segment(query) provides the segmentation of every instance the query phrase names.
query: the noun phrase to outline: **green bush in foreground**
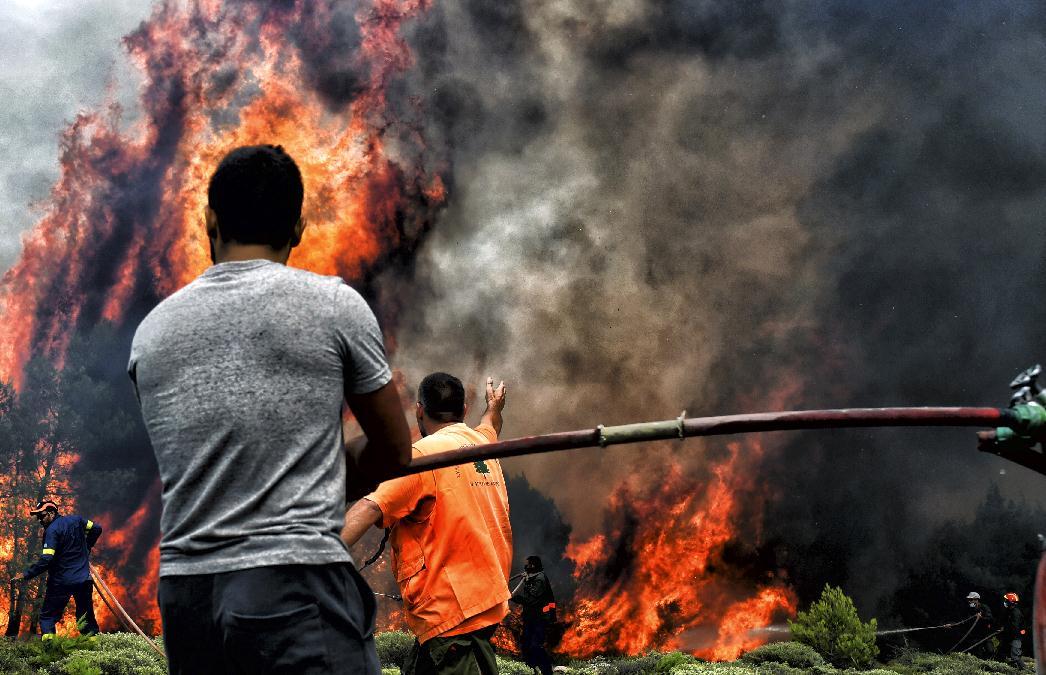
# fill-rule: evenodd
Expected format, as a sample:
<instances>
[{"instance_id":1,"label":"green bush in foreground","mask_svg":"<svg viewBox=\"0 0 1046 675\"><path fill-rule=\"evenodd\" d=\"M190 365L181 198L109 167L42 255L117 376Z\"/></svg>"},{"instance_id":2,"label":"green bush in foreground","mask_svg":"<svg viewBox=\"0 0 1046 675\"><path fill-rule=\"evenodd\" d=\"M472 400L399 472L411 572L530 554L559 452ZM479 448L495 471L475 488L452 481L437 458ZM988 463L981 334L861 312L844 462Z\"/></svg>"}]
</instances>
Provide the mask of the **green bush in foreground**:
<instances>
[{"instance_id":1,"label":"green bush in foreground","mask_svg":"<svg viewBox=\"0 0 1046 675\"><path fill-rule=\"evenodd\" d=\"M415 637L410 633L403 631L388 631L375 634L374 639L379 661L383 667L393 666L401 669L415 641Z\"/></svg>"},{"instance_id":2,"label":"green bush in foreground","mask_svg":"<svg viewBox=\"0 0 1046 675\"><path fill-rule=\"evenodd\" d=\"M795 641L810 645L827 660L835 666L865 668L878 656L875 633L877 621L873 618L867 623L862 622L851 599L839 588L826 585L819 600L813 603L808 611L798 613L794 620L788 620Z\"/></svg>"},{"instance_id":3,"label":"green bush in foreground","mask_svg":"<svg viewBox=\"0 0 1046 675\"><path fill-rule=\"evenodd\" d=\"M125 633L99 634L94 638L96 649L76 651L47 665L39 671L43 675L167 675L168 671L165 659L152 649L141 636Z\"/></svg>"},{"instance_id":4,"label":"green bush in foreground","mask_svg":"<svg viewBox=\"0 0 1046 675\"><path fill-rule=\"evenodd\" d=\"M667 674L673 672L674 669L682 665L691 665L697 662L691 655L676 651L661 656L656 665L655 672L659 674Z\"/></svg>"},{"instance_id":5,"label":"green bush in foreground","mask_svg":"<svg viewBox=\"0 0 1046 675\"><path fill-rule=\"evenodd\" d=\"M612 660L613 666L617 669L618 675L650 675L656 672L656 668L657 664L661 658L661 654L655 653L651 653L643 656L627 657L620 657Z\"/></svg>"},{"instance_id":6,"label":"green bush in foreground","mask_svg":"<svg viewBox=\"0 0 1046 675\"><path fill-rule=\"evenodd\" d=\"M769 643L759 647L745 654L741 660L745 662L754 664L771 663L779 663L798 668L810 668L824 664L824 659L814 648L806 644L792 641L785 642Z\"/></svg>"},{"instance_id":7,"label":"green bush in foreground","mask_svg":"<svg viewBox=\"0 0 1046 675\"><path fill-rule=\"evenodd\" d=\"M734 663L715 663L711 662L705 663L694 662L677 665L669 671L669 675L754 675L757 671L750 666L745 666Z\"/></svg>"},{"instance_id":8,"label":"green bush in foreground","mask_svg":"<svg viewBox=\"0 0 1046 675\"><path fill-rule=\"evenodd\" d=\"M965 653L955 653L942 655L925 653L914 651L906 651L884 667L889 671L902 675L982 675L990 673L1007 674L1017 672L1008 665L992 661L986 661Z\"/></svg>"},{"instance_id":9,"label":"green bush in foreground","mask_svg":"<svg viewBox=\"0 0 1046 675\"><path fill-rule=\"evenodd\" d=\"M0 673L7 675L32 675L36 672L34 668L30 667L29 662L35 654L29 642L10 639L0 639Z\"/></svg>"},{"instance_id":10,"label":"green bush in foreground","mask_svg":"<svg viewBox=\"0 0 1046 675\"><path fill-rule=\"evenodd\" d=\"M534 671L523 663L512 659L496 655L497 664L498 664L499 675L533 675Z\"/></svg>"}]
</instances>

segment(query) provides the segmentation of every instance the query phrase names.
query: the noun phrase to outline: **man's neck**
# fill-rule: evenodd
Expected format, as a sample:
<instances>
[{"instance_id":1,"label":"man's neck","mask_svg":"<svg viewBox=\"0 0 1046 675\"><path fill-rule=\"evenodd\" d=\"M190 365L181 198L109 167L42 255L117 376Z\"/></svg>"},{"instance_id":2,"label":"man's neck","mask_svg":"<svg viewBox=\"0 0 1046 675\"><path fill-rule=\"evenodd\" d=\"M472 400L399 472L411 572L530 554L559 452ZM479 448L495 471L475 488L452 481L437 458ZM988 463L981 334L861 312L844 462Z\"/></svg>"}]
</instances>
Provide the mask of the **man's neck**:
<instances>
[{"instance_id":1,"label":"man's neck","mask_svg":"<svg viewBox=\"0 0 1046 675\"><path fill-rule=\"evenodd\" d=\"M214 264L251 260L267 260L285 265L289 257L290 247L286 246L278 250L264 244L242 244L234 242L222 242L214 242Z\"/></svg>"},{"instance_id":2,"label":"man's neck","mask_svg":"<svg viewBox=\"0 0 1046 675\"><path fill-rule=\"evenodd\" d=\"M430 418L425 418L424 424L427 435L432 435L444 428L462 423L457 421L443 422L439 422L435 421Z\"/></svg>"}]
</instances>

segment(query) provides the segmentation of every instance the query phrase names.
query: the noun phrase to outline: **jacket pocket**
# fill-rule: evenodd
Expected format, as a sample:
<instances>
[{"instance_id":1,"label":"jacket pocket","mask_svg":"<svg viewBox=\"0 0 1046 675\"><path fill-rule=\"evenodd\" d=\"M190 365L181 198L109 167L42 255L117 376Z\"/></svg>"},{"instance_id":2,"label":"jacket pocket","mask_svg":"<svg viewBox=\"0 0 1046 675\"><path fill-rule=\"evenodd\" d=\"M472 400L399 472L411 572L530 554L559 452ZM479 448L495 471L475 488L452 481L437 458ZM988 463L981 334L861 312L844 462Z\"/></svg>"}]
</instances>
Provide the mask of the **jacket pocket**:
<instances>
[{"instance_id":1,"label":"jacket pocket","mask_svg":"<svg viewBox=\"0 0 1046 675\"><path fill-rule=\"evenodd\" d=\"M397 527L399 531L393 541L394 567L394 574L397 582L401 582L415 575L425 567L425 558L424 551L410 525L401 522Z\"/></svg>"}]
</instances>

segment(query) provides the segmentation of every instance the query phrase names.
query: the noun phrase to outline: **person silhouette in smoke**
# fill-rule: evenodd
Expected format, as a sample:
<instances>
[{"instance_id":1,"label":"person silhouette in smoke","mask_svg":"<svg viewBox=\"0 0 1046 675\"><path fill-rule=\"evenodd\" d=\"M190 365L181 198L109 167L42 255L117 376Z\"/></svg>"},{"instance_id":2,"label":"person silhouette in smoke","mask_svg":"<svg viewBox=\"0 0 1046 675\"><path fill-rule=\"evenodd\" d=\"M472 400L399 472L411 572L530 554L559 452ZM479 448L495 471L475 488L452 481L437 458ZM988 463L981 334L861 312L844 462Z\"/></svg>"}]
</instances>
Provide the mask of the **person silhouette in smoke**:
<instances>
[{"instance_id":1,"label":"person silhouette in smoke","mask_svg":"<svg viewBox=\"0 0 1046 675\"><path fill-rule=\"evenodd\" d=\"M23 583L46 571L48 575L43 605L40 611L40 627L44 641L55 637L56 624L61 620L70 597L74 599L77 620L83 634L97 633L99 628L94 615L92 595L93 587L90 571L89 554L102 532L102 526L78 515L61 516L55 502L41 499L30 512L45 528L41 555L37 561L21 575L11 579L14 584Z\"/></svg>"},{"instance_id":2,"label":"person silhouette in smoke","mask_svg":"<svg viewBox=\"0 0 1046 675\"><path fill-rule=\"evenodd\" d=\"M990 636L995 632L994 619L991 609L981 601L981 595L976 592L970 592L966 597L968 606L976 616L976 622L971 631L968 640L971 646L967 649L974 655L984 659L990 659L994 654L993 642Z\"/></svg>"},{"instance_id":3,"label":"person silhouette in smoke","mask_svg":"<svg viewBox=\"0 0 1046 675\"><path fill-rule=\"evenodd\" d=\"M158 597L171 675L295 673L380 673L373 637L375 600L339 537L348 497L357 497L410 462L410 434L388 364L381 329L364 299L338 277L326 277L286 266L291 250L301 242L304 187L297 164L279 145L237 147L222 160L209 181L204 222L215 264L149 312L134 335L128 370L136 389L163 483ZM368 439L357 454L347 454L342 431L342 405L347 403Z\"/></svg>"},{"instance_id":4,"label":"person silhouette in smoke","mask_svg":"<svg viewBox=\"0 0 1046 675\"><path fill-rule=\"evenodd\" d=\"M1000 638L1000 660L1008 662L1018 670L1024 670L1025 666L1022 657L1022 639L1025 633L1023 613L1018 605L1019 601L1018 595L1013 592L1008 592L1003 597L1003 610L1000 622L1001 631Z\"/></svg>"},{"instance_id":5,"label":"person silhouette in smoke","mask_svg":"<svg viewBox=\"0 0 1046 675\"><path fill-rule=\"evenodd\" d=\"M553 671L550 657L546 649L548 627L555 623L556 605L552 588L543 570L542 562L538 556L527 556L523 577L513 591L511 600L522 606L523 631L521 649L526 664L539 670L542 675L551 675Z\"/></svg>"}]
</instances>

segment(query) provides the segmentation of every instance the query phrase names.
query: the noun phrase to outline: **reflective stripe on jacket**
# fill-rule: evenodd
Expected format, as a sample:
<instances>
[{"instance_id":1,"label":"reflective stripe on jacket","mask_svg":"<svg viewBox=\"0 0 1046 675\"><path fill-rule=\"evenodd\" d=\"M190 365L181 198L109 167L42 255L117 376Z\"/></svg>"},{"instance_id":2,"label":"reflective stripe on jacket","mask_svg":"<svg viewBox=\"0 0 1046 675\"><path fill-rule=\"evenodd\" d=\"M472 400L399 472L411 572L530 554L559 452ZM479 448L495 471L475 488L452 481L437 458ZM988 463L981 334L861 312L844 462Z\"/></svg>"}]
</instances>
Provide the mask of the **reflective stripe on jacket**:
<instances>
[{"instance_id":1,"label":"reflective stripe on jacket","mask_svg":"<svg viewBox=\"0 0 1046 675\"><path fill-rule=\"evenodd\" d=\"M89 561L89 552L100 535L103 528L98 524L78 515L58 516L45 530L40 558L24 572L24 578L29 579L48 571L48 585L77 585L90 580Z\"/></svg>"}]
</instances>

